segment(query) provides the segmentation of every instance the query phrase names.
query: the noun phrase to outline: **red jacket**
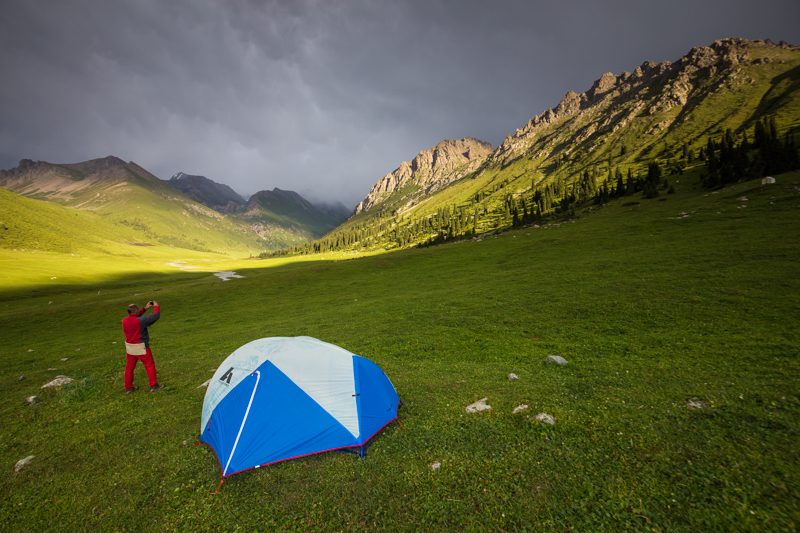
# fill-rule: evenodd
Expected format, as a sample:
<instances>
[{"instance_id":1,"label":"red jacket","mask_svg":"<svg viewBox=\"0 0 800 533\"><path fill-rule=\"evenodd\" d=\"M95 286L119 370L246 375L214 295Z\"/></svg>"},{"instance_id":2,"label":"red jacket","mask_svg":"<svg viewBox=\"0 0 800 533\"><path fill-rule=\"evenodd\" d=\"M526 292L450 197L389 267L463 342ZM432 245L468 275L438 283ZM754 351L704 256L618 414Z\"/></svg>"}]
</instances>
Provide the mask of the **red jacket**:
<instances>
[{"instance_id":1,"label":"red jacket","mask_svg":"<svg viewBox=\"0 0 800 533\"><path fill-rule=\"evenodd\" d=\"M153 306L153 315L145 316L141 316L145 313L145 309L141 309L135 314L130 314L122 320L122 325L125 338L127 343L133 344L144 343L146 347L149 347L149 334L147 328L154 323L160 318L160 306Z\"/></svg>"}]
</instances>

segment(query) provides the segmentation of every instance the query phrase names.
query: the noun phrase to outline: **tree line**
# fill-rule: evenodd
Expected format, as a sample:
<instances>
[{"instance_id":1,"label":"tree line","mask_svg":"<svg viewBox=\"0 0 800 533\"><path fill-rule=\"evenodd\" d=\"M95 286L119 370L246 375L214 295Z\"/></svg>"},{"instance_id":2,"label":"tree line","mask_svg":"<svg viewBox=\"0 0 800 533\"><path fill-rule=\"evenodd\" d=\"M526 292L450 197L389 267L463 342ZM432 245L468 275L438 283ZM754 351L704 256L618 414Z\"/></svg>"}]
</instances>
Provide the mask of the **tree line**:
<instances>
[{"instance_id":1,"label":"tree line","mask_svg":"<svg viewBox=\"0 0 800 533\"><path fill-rule=\"evenodd\" d=\"M769 174L780 173L798 168L798 152L792 132L787 130L782 139L778 133L777 125L774 117L757 120L754 127L752 144L745 129L740 140L736 140L731 129L727 129L719 139L709 137L705 147L700 150L700 158L705 160L706 171L702 179L703 186L710 188L719 187L742 180L757 178Z\"/></svg>"}]
</instances>

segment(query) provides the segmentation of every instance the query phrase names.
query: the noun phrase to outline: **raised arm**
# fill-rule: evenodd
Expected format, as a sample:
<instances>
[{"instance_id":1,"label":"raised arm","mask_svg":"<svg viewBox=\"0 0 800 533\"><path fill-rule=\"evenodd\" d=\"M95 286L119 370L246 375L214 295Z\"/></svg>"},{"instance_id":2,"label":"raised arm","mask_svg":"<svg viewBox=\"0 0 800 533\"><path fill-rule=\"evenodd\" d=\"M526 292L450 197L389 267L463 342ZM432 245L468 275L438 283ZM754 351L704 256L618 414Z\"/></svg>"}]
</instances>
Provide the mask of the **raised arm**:
<instances>
[{"instance_id":1,"label":"raised arm","mask_svg":"<svg viewBox=\"0 0 800 533\"><path fill-rule=\"evenodd\" d=\"M151 325L157 321L160 317L160 307L157 302L153 301L153 314L151 315L145 316L140 319L143 325L147 327Z\"/></svg>"}]
</instances>

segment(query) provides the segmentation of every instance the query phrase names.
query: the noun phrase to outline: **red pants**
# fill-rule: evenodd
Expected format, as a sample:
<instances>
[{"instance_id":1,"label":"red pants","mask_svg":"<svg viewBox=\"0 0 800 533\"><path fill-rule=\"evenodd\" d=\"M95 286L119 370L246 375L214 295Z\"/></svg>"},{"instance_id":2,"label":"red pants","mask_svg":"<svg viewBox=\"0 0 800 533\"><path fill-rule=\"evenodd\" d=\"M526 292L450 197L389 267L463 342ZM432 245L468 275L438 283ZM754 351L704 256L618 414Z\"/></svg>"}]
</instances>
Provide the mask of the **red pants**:
<instances>
[{"instance_id":1,"label":"red pants","mask_svg":"<svg viewBox=\"0 0 800 533\"><path fill-rule=\"evenodd\" d=\"M154 386L158 383L156 375L156 369L151 350L148 346L145 355L137 356L126 354L127 360L124 374L125 388L130 389L134 387L134 370L138 361L142 362L146 370L150 387Z\"/></svg>"}]
</instances>

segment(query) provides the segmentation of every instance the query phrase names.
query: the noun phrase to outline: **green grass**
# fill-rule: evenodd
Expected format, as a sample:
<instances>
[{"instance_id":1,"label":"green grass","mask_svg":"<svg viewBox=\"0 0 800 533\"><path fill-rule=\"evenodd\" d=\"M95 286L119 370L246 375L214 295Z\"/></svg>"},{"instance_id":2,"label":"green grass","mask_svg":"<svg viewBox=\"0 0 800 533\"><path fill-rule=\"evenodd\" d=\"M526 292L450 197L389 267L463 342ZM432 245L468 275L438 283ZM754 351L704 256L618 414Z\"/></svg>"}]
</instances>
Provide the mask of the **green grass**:
<instances>
[{"instance_id":1,"label":"green grass","mask_svg":"<svg viewBox=\"0 0 800 533\"><path fill-rule=\"evenodd\" d=\"M78 529L407 530L794 530L800 520L800 468L797 461L800 409L797 319L800 314L800 174L794 172L767 188L750 181L709 194L678 183L678 193L662 201L625 198L559 225L518 230L483 239L345 261L247 262L270 268L239 270L247 277L223 283L206 273L109 275L101 281L31 288L21 279L5 286L0 313L0 461L7 470L0 478L0 519L4 530ZM231 351L255 337L308 334L344 347L380 363L404 400L400 420L379 434L364 460L348 454L324 454L234 476L214 495L220 470L211 451L195 446L204 392L197 388ZM123 396L120 320L127 302L153 299L163 304L163 318L150 330L161 380L168 388L159 394ZM510 411L521 402L557 418L555 427L544 427ZM38 389L58 373L79 381L57 393ZM492 412L467 415L465 405L487 396ZM550 352L566 357L568 367L547 366L543 361ZM25 470L14 475L13 463L29 454L37 456ZM690 411L685 402L694 396L708 403L709 409ZM23 400L33 393L42 399L32 407ZM135 377L141 386L146 378L140 366ZM508 372L518 373L520 381L507 381ZM443 466L435 473L428 466L436 460Z\"/></svg>"}]
</instances>

